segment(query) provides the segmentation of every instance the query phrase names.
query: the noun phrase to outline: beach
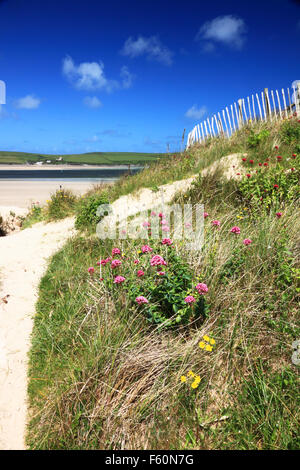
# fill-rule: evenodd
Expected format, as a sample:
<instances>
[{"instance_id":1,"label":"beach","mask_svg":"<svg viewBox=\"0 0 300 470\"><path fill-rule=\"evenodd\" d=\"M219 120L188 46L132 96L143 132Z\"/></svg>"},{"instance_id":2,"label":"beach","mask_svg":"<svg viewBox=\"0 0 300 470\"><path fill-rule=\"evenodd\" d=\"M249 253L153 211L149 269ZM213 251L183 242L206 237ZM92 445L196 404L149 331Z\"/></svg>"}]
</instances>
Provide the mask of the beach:
<instances>
[{"instance_id":1,"label":"beach","mask_svg":"<svg viewBox=\"0 0 300 470\"><path fill-rule=\"evenodd\" d=\"M81 195L93 187L93 183L89 182L77 181L45 181L7 180L9 181L1 180L0 183L0 206L8 207L27 208L33 203L36 202L43 204L50 198L51 194L60 189L60 185L64 189L70 189L77 195Z\"/></svg>"}]
</instances>

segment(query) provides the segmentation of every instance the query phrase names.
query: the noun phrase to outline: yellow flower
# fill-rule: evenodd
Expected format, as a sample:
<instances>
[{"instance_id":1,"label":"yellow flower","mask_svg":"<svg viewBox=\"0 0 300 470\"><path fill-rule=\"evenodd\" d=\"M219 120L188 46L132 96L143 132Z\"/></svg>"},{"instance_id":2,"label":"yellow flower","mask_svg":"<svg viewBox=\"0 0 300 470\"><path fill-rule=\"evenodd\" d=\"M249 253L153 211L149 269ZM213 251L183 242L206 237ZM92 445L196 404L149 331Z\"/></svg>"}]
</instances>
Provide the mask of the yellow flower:
<instances>
[{"instance_id":1,"label":"yellow flower","mask_svg":"<svg viewBox=\"0 0 300 470\"><path fill-rule=\"evenodd\" d=\"M186 382L187 378L186 380L186 376L183 375L183 377L182 375L180 379L182 383Z\"/></svg>"},{"instance_id":2,"label":"yellow flower","mask_svg":"<svg viewBox=\"0 0 300 470\"><path fill-rule=\"evenodd\" d=\"M203 349L205 348L205 344L202 340L200 343L199 341L199 347Z\"/></svg>"},{"instance_id":3,"label":"yellow flower","mask_svg":"<svg viewBox=\"0 0 300 470\"><path fill-rule=\"evenodd\" d=\"M206 345L205 349L208 351L212 351L212 346L208 345Z\"/></svg>"},{"instance_id":4,"label":"yellow flower","mask_svg":"<svg viewBox=\"0 0 300 470\"><path fill-rule=\"evenodd\" d=\"M209 338L210 339L207 335L204 335L203 338L205 341L209 342Z\"/></svg>"},{"instance_id":5,"label":"yellow flower","mask_svg":"<svg viewBox=\"0 0 300 470\"><path fill-rule=\"evenodd\" d=\"M138 254L142 253L141 250L138 250Z\"/></svg>"},{"instance_id":6,"label":"yellow flower","mask_svg":"<svg viewBox=\"0 0 300 470\"><path fill-rule=\"evenodd\" d=\"M211 337L209 341L211 345L214 345L215 344L215 340L212 338Z\"/></svg>"},{"instance_id":7,"label":"yellow flower","mask_svg":"<svg viewBox=\"0 0 300 470\"><path fill-rule=\"evenodd\" d=\"M190 377L194 377L195 375L191 370L186 374Z\"/></svg>"},{"instance_id":8,"label":"yellow flower","mask_svg":"<svg viewBox=\"0 0 300 470\"><path fill-rule=\"evenodd\" d=\"M195 389L199 386L199 382L194 381L191 385L192 388Z\"/></svg>"},{"instance_id":9,"label":"yellow flower","mask_svg":"<svg viewBox=\"0 0 300 470\"><path fill-rule=\"evenodd\" d=\"M195 378L194 382L199 384L201 380L201 378L198 374Z\"/></svg>"}]
</instances>

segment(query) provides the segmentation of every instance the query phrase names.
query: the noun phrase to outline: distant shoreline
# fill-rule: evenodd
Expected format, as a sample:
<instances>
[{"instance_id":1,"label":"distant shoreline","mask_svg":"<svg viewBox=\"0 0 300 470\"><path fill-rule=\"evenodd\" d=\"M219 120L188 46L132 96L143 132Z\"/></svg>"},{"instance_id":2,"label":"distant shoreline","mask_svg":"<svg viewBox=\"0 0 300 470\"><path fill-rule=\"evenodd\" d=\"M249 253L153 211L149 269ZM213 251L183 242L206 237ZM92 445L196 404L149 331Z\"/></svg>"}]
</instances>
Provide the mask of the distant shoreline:
<instances>
[{"instance_id":1,"label":"distant shoreline","mask_svg":"<svg viewBox=\"0 0 300 470\"><path fill-rule=\"evenodd\" d=\"M94 170L101 169L115 169L113 170L119 169L121 170L130 168L131 170L138 169L142 169L146 165L126 164L120 164L104 165L96 164L98 165L86 164L50 164L38 165L34 164L30 165L22 164L6 164L8 163L0 164L0 170L32 170L30 171L37 170L66 170L66 169L70 170L75 169L73 170L84 169L96 169Z\"/></svg>"}]
</instances>

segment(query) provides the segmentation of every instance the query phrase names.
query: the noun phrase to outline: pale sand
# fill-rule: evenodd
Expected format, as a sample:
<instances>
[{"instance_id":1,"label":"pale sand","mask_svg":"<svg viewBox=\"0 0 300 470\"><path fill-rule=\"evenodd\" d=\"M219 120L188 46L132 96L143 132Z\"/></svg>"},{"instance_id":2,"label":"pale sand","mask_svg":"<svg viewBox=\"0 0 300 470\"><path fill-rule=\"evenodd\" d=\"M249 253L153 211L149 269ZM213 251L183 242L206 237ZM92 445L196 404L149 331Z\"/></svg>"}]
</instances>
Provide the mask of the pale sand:
<instances>
[{"instance_id":1,"label":"pale sand","mask_svg":"<svg viewBox=\"0 0 300 470\"><path fill-rule=\"evenodd\" d=\"M33 202L37 202L44 204L56 190L60 189L60 184L65 189L71 189L75 194L80 195L84 193L93 187L94 183L78 181L67 182L61 181L42 181L6 180L0 180L0 206L14 206L22 208L28 208Z\"/></svg>"}]
</instances>

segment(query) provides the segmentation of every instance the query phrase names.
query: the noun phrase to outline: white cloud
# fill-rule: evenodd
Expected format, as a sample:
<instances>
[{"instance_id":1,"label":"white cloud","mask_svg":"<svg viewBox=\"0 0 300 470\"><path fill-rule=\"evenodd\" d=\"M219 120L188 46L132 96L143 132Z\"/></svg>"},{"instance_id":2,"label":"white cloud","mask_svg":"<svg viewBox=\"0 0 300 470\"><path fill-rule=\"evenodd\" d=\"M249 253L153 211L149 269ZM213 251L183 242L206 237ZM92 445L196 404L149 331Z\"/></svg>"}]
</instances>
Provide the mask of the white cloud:
<instances>
[{"instance_id":1,"label":"white cloud","mask_svg":"<svg viewBox=\"0 0 300 470\"><path fill-rule=\"evenodd\" d=\"M35 97L32 95L26 95L26 96L17 100L16 99L15 105L17 108L30 109L35 109L39 107L41 101L39 98Z\"/></svg>"},{"instance_id":2,"label":"white cloud","mask_svg":"<svg viewBox=\"0 0 300 470\"><path fill-rule=\"evenodd\" d=\"M98 108L102 106L102 102L95 96L92 97L88 96L86 97L85 97L83 101L85 105L91 108Z\"/></svg>"},{"instance_id":3,"label":"white cloud","mask_svg":"<svg viewBox=\"0 0 300 470\"><path fill-rule=\"evenodd\" d=\"M148 59L155 60L164 64L165 65L171 65L173 53L165 46L161 43L157 36L152 36L147 38L139 35L138 39L134 40L131 36L127 39L121 51L122 55L128 56L131 58L135 58L139 56L146 55Z\"/></svg>"},{"instance_id":4,"label":"white cloud","mask_svg":"<svg viewBox=\"0 0 300 470\"><path fill-rule=\"evenodd\" d=\"M71 56L66 56L63 60L63 66L62 70L63 74L76 88L86 90L103 90L107 92L111 92L120 88L129 88L132 84L133 76L129 71L128 67L123 66L120 73L122 80L122 84L117 80L108 79L105 75L104 70L104 64L101 62L83 62L76 66Z\"/></svg>"},{"instance_id":5,"label":"white cloud","mask_svg":"<svg viewBox=\"0 0 300 470\"><path fill-rule=\"evenodd\" d=\"M104 64L101 62L83 62L76 66L72 58L68 56L63 59L63 73L70 82L73 83L76 88L81 89L85 89L89 90L96 89L101 89L110 92L117 88L119 83L114 80L110 80L105 77L104 70Z\"/></svg>"},{"instance_id":6,"label":"white cloud","mask_svg":"<svg viewBox=\"0 0 300 470\"><path fill-rule=\"evenodd\" d=\"M190 108L189 108L185 114L185 116L189 118L194 120L198 120L202 118L207 112L207 108L204 106L200 107L202 108L197 108L197 105L194 105Z\"/></svg>"},{"instance_id":7,"label":"white cloud","mask_svg":"<svg viewBox=\"0 0 300 470\"><path fill-rule=\"evenodd\" d=\"M203 40L214 41L228 45L238 49L241 49L245 40L245 34L247 30L244 20L238 17L231 15L226 15L214 18L214 19L203 24L196 36L196 40L205 39Z\"/></svg>"}]
</instances>

